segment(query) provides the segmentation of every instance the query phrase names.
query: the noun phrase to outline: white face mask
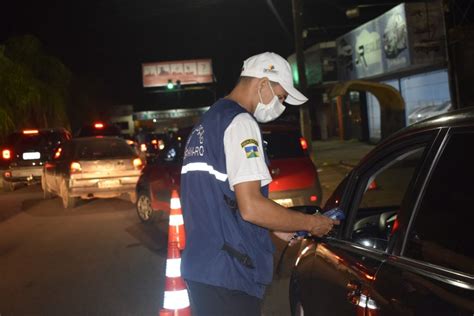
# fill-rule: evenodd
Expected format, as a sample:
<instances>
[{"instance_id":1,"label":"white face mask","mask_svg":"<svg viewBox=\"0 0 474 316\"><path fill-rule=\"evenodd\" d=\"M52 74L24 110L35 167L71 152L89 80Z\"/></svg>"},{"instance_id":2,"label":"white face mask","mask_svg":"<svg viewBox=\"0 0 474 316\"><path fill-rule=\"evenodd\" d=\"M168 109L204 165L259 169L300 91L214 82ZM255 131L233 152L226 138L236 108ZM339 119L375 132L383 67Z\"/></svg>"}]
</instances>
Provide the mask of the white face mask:
<instances>
[{"instance_id":1,"label":"white face mask","mask_svg":"<svg viewBox=\"0 0 474 316\"><path fill-rule=\"evenodd\" d=\"M258 122L264 123L272 121L278 118L285 110L285 106L280 102L278 98L275 94L272 88L270 82L269 84L270 88L274 96L272 100L268 104L264 104L261 96L260 89L258 92L260 101L257 106L253 115Z\"/></svg>"}]
</instances>

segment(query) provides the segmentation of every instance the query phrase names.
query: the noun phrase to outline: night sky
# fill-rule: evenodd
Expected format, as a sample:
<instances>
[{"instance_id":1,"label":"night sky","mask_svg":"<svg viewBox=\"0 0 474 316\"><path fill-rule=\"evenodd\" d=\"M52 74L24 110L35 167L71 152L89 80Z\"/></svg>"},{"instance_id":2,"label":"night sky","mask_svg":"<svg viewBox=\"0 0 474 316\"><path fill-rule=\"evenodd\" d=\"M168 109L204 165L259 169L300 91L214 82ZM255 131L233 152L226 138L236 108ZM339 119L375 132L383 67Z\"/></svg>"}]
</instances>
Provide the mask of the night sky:
<instances>
[{"instance_id":1,"label":"night sky","mask_svg":"<svg viewBox=\"0 0 474 316\"><path fill-rule=\"evenodd\" d=\"M27 1L3 2L0 14L0 43L14 35L32 34L40 39L48 53L61 59L75 76L104 82L105 86L101 94L107 104L133 104L145 108L147 103L141 80L141 63L148 62L200 58L212 58L217 85L218 96L222 96L229 92L238 77L243 60L251 55L265 51L273 51L285 57L294 52L292 9L290 0L148 0L128 1L124 0L44 1ZM354 20L345 18L345 9L354 5L358 1L344 0L336 1L306 0L304 7L303 27L318 27L317 31L311 31L305 42L306 46L325 40L331 40L394 6L380 6L363 9L361 18ZM280 18L280 23L272 9L272 4ZM367 1L363 3L378 3L375 1Z\"/></svg>"}]
</instances>

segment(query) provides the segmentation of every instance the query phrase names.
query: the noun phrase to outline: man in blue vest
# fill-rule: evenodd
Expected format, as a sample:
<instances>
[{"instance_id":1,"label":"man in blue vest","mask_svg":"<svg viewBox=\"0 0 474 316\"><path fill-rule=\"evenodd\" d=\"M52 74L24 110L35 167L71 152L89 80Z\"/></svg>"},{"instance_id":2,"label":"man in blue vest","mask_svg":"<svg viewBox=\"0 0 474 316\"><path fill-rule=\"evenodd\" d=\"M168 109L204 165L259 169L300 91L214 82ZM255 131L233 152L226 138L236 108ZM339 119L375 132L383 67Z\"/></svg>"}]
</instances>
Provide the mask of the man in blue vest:
<instances>
[{"instance_id":1,"label":"man in blue vest","mask_svg":"<svg viewBox=\"0 0 474 316\"><path fill-rule=\"evenodd\" d=\"M283 102L294 105L303 104L308 99L293 87L291 68L287 61L277 54L267 52L249 58L245 61L239 82L228 96L217 101L202 117L200 121L193 129L186 143L181 178L181 201L187 237L187 244L182 256L182 275L187 282L190 293L193 315L260 315L261 303L266 286L272 281L274 247L269 235L269 230L288 242L296 231L307 231L316 236L322 236L328 233L338 222L323 216L314 216L288 210L268 198L268 185L272 180L267 166L268 162L262 143L261 133L257 122L268 122L274 120L282 114L285 108Z\"/></svg>"}]
</instances>

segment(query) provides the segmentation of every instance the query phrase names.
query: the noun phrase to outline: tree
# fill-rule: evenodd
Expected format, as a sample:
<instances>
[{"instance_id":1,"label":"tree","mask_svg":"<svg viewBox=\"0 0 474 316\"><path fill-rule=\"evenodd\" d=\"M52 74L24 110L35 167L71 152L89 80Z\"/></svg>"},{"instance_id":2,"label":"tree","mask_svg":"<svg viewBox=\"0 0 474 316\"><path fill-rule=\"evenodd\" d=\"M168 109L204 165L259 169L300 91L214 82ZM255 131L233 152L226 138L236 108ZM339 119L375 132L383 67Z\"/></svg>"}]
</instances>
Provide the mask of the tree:
<instances>
[{"instance_id":1,"label":"tree","mask_svg":"<svg viewBox=\"0 0 474 316\"><path fill-rule=\"evenodd\" d=\"M66 113L66 109L69 102L71 73L63 63L56 58L45 53L39 40L32 35L27 35L9 39L0 49L0 137L4 136L13 129L25 127L43 127L70 126Z\"/></svg>"}]
</instances>

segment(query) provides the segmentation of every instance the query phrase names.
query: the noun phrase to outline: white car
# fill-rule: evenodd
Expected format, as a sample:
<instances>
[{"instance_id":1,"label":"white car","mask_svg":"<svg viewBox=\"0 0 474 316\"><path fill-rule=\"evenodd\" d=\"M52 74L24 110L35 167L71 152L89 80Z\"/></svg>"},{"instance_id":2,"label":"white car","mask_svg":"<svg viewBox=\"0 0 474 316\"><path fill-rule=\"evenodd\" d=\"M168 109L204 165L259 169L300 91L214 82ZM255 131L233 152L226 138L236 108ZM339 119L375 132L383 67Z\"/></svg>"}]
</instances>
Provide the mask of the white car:
<instances>
[{"instance_id":1,"label":"white car","mask_svg":"<svg viewBox=\"0 0 474 316\"><path fill-rule=\"evenodd\" d=\"M73 208L79 199L106 198L117 197L124 194L128 195L131 201L135 203L135 187L144 165L136 150L129 146L125 140L115 137L87 137L73 139L65 143L57 149L53 159L47 162L43 168L42 187L46 199L53 194L61 196L64 208Z\"/></svg>"}]
</instances>

